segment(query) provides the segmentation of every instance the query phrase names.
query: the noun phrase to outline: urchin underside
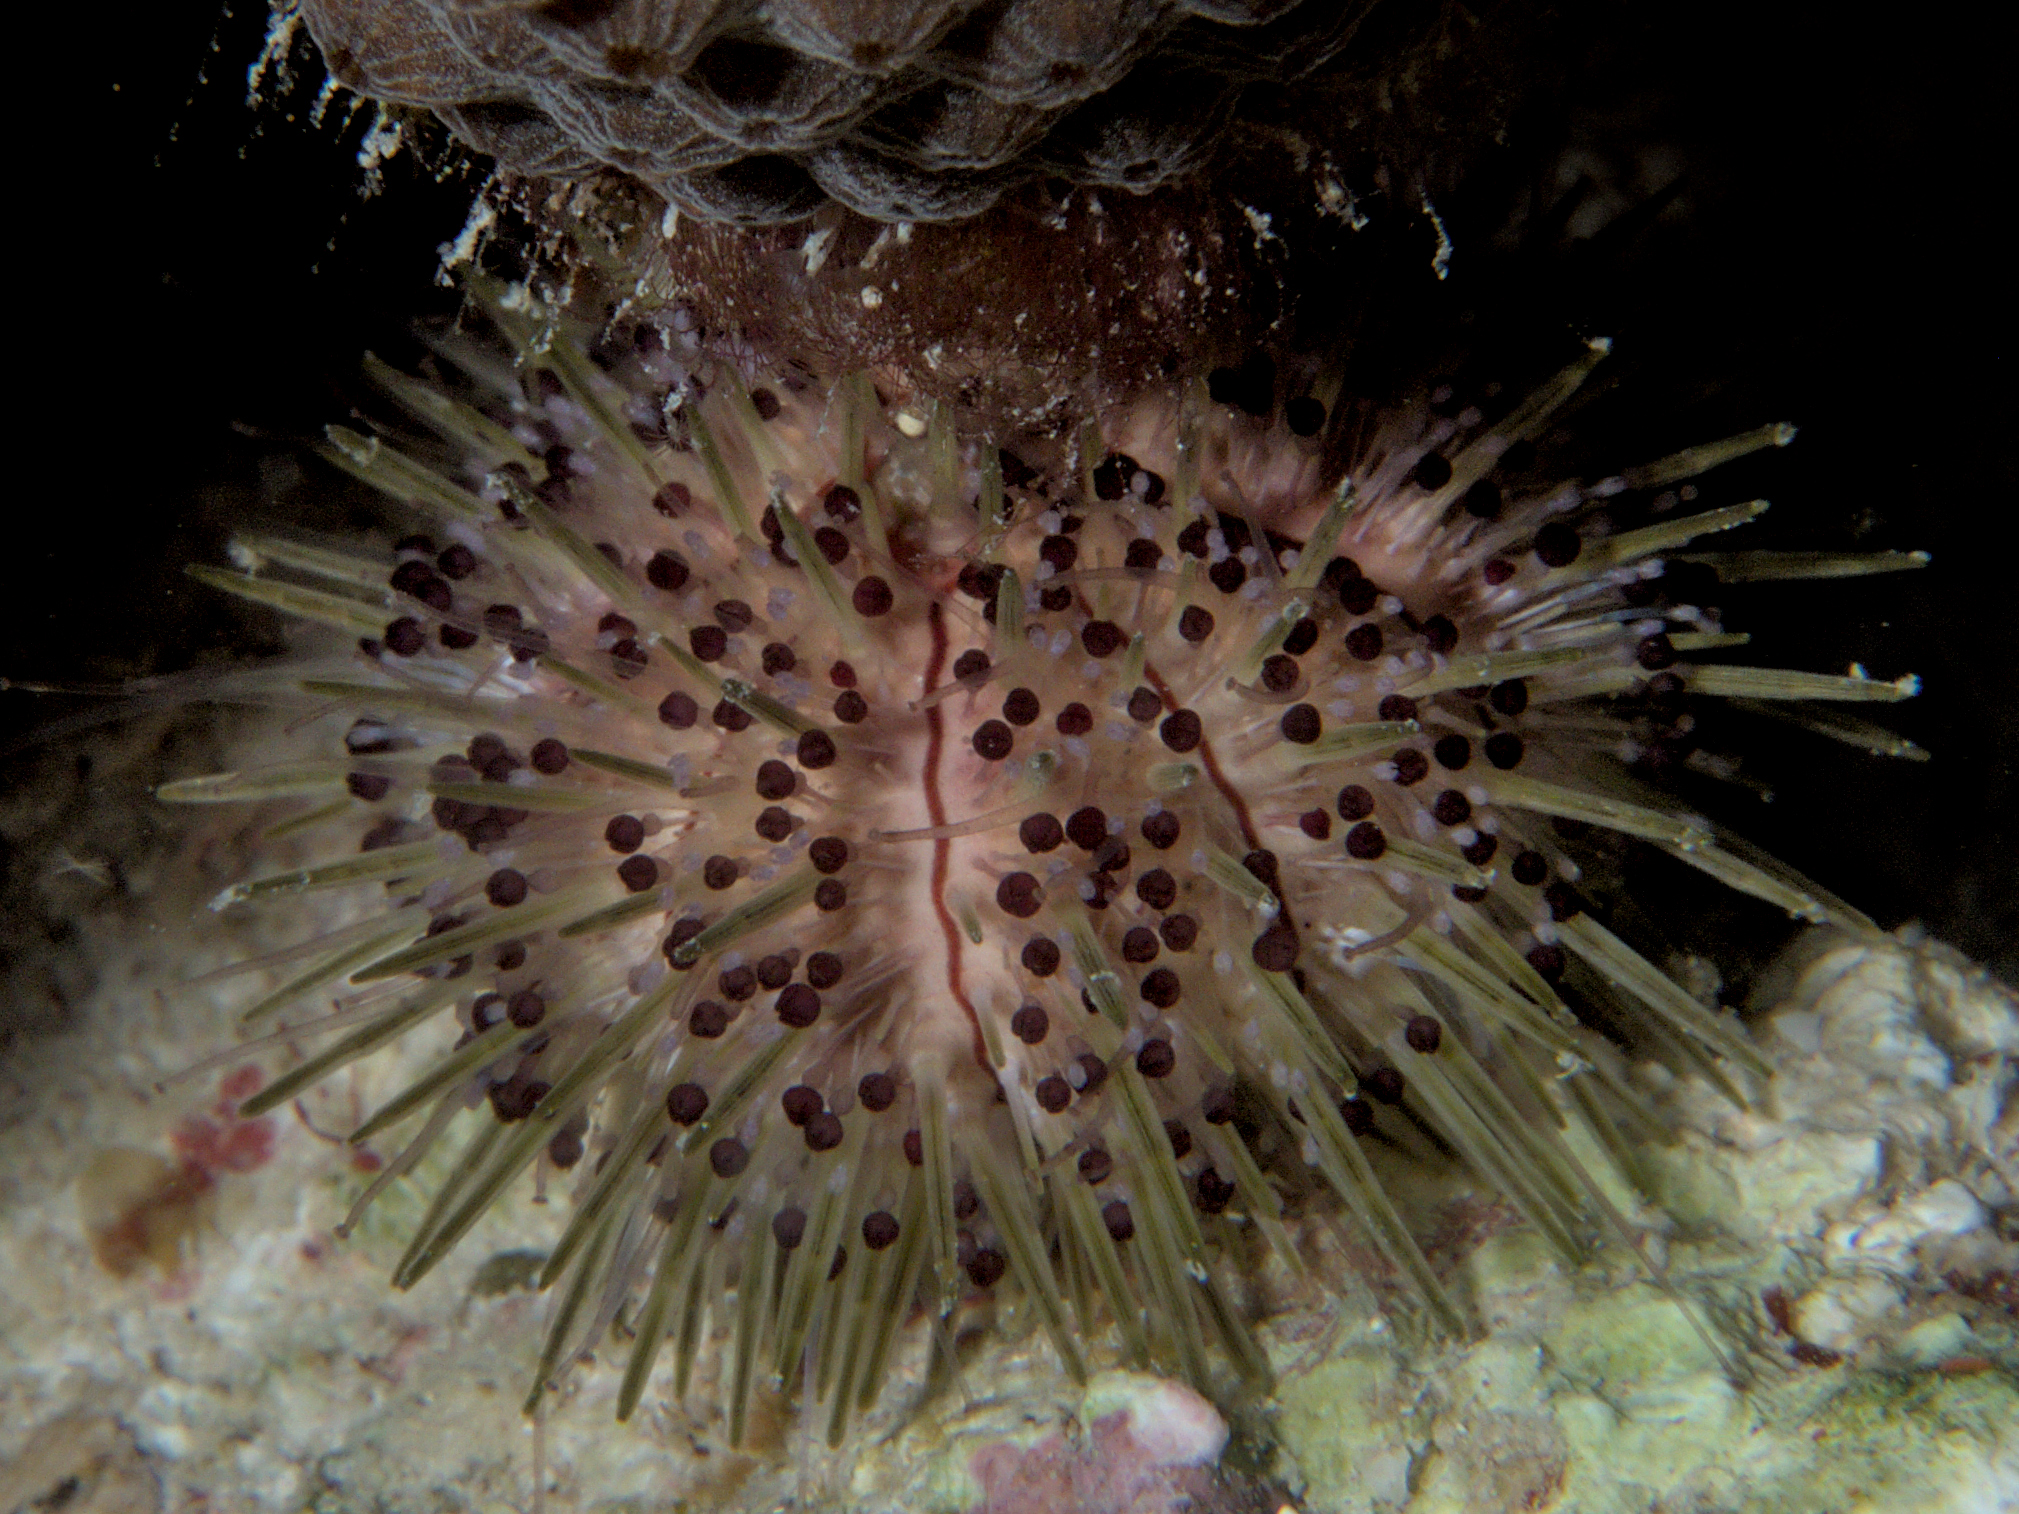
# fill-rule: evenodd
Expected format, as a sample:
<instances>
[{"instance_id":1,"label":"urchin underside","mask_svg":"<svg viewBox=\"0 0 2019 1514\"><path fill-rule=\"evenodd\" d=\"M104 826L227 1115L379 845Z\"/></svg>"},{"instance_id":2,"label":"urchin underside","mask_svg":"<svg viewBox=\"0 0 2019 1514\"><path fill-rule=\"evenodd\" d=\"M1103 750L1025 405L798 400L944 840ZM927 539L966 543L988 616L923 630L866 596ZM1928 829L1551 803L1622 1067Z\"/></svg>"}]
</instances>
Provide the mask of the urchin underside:
<instances>
[{"instance_id":1,"label":"urchin underside","mask_svg":"<svg viewBox=\"0 0 2019 1514\"><path fill-rule=\"evenodd\" d=\"M1799 702L1902 698L1912 686L1702 661L1736 643L1699 600L1716 576L1910 567L1904 554L1833 563L1698 552L1684 572L1663 556L1758 513L1755 502L1600 535L1592 502L1647 497L1792 432L1773 426L1588 485L1537 477L1526 441L1604 354L1597 345L1507 414L1404 415L1338 479L1321 464L1319 396L1257 422L1184 385L1087 427L1047 468L957 437L946 415L882 400L862 375L824 384L706 368L673 326L647 322L594 350L521 293L493 299L488 316L519 362L463 348L464 388L379 376L442 440L415 448L333 429L331 457L434 519L383 561L253 537L219 584L359 637L344 665L278 674L266 686L330 715L346 749L327 763L193 779L164 791L177 800L307 797L290 823L361 851L231 889L221 905L341 887L382 892L386 911L317 945L314 965L254 1007L254 1021L333 999L336 1012L297 1029L336 1038L257 1097L267 1107L437 1016L456 1020L440 1061L357 1132L409 1132L371 1197L449 1139L461 1144L396 1277L415 1282L532 1166L574 1185L575 1215L544 1271L556 1299L537 1380L549 1384L623 1316L633 1334L619 1412L630 1413L670 1335L680 1392L709 1333L730 1337L720 1397L734 1441L760 1382L802 1383L835 1437L881 1392L888 1356L916 1301L945 1312L971 1289L1021 1288L1070 1372L1109 1327L1124 1354L1211 1384L1221 1367L1262 1376L1234 1277L1236 1219L1287 1249L1274 1163L1335 1194L1437 1317L1463 1319L1377 1182L1360 1144L1427 1126L1573 1257L1610 1213L1561 1129L1575 1121L1613 1151L1646 1113L1580 1009L1595 1004L1724 1082L1759 1064L1741 1031L1593 918L1561 832L1587 826L1635 838L1801 916L1863 926L1849 910L1642 784L1621 760L1674 737L1694 694Z\"/></svg>"}]
</instances>

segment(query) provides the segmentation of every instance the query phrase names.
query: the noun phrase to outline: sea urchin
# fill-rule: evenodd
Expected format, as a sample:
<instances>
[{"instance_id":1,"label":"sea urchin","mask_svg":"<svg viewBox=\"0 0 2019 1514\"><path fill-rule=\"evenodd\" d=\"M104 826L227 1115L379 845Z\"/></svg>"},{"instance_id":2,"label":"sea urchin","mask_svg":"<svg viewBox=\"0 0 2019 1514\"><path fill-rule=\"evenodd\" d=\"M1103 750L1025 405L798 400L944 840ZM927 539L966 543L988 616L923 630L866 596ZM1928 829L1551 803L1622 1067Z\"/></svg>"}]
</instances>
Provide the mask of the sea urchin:
<instances>
[{"instance_id":1,"label":"sea urchin","mask_svg":"<svg viewBox=\"0 0 2019 1514\"><path fill-rule=\"evenodd\" d=\"M163 789L171 801L311 798L294 821L351 855L231 887L219 908L339 888L381 892L385 908L306 947L307 968L248 1012L255 1024L334 1000L287 1038L334 1037L246 1105L255 1114L411 1031L441 1039L440 1059L354 1136L415 1127L358 1208L450 1137L461 1143L395 1277L412 1285L536 1164L575 1188L573 1218L540 1277L556 1295L533 1398L623 1320L631 1336L618 1413L631 1413L670 1334L681 1392L706 1340L729 1338L719 1406L737 1443L759 1382L795 1383L834 1441L881 1392L897 1337L918 1308L944 1316L968 1290L1019 1289L1072 1374L1111 1325L1122 1353L1210 1386L1223 1370L1267 1374L1246 1322L1235 1222L1287 1252L1280 1181L1329 1190L1435 1316L1464 1320L1376 1180L1361 1142L1431 1130L1568 1256L1580 1256L1611 1214L1563 1127L1617 1153L1646 1118L1601 1022L1723 1082L1763 1068L1736 1019L1702 1003L1595 918L1566 837L1589 830L1635 838L1795 915L1862 925L1851 911L1646 785L1624 758L1685 751L1689 699L1898 700L1914 685L1702 661L1739 643L1700 602L1719 576L1820 575L1913 566L1908 553L1851 559L1674 551L1755 516L1759 501L1674 517L1671 486L1793 433L1773 425L1592 484L1539 479L1528 441L1604 356L1599 343L1503 415L1405 413L1348 451L1320 393L1258 418L1224 404L1240 375L1178 385L1083 427L1068 447L997 450L856 374L830 382L708 365L671 311L588 329L520 289L480 289L479 340L443 347L454 382L375 375L436 437L410 446L333 428L329 456L430 518L392 560L253 536L210 582L360 638L330 666L267 675L263 690L308 708L331 734L328 761L191 778ZM1649 524L1603 534L1594 501L1640 506Z\"/></svg>"}]
</instances>

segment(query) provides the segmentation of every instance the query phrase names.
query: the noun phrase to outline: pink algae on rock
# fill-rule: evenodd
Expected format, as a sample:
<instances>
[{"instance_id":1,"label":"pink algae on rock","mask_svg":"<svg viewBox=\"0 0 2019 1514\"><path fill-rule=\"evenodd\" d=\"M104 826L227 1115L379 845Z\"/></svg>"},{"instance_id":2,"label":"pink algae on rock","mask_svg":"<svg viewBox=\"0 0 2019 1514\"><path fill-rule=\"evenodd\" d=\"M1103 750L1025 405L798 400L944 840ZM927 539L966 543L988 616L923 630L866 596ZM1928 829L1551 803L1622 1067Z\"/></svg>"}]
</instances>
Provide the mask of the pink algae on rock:
<instances>
[{"instance_id":1,"label":"pink algae on rock","mask_svg":"<svg viewBox=\"0 0 2019 1514\"><path fill-rule=\"evenodd\" d=\"M1228 1427L1208 1400L1180 1383L1134 1374L1113 1374L1094 1382L1079 1433L1056 1433L1028 1446L1005 1441L985 1446L969 1459L969 1471L983 1492L970 1514L1171 1514L1244 1514L1274 1510L1282 1501L1262 1482L1215 1468L1228 1439ZM1110 1403L1119 1405L1106 1413L1096 1412Z\"/></svg>"},{"instance_id":2,"label":"pink algae on rock","mask_svg":"<svg viewBox=\"0 0 2019 1514\"><path fill-rule=\"evenodd\" d=\"M169 1277L180 1271L188 1244L203 1223L219 1174L247 1174L264 1165L273 1155L275 1133L271 1119L239 1119L236 1107L264 1082L258 1069L245 1065L226 1075L208 1114L192 1114L179 1124L170 1137L173 1158L133 1147L108 1147L95 1154L78 1181L79 1209L95 1262L114 1277L130 1277L148 1264Z\"/></svg>"}]
</instances>

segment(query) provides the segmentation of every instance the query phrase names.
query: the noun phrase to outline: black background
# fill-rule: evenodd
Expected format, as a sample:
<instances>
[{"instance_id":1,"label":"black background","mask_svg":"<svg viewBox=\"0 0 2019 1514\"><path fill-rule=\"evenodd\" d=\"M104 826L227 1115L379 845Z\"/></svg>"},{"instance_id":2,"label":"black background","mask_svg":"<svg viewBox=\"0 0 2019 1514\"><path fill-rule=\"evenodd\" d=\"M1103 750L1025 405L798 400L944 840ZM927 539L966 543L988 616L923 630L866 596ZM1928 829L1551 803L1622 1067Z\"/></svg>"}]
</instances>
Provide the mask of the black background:
<instances>
[{"instance_id":1,"label":"black background","mask_svg":"<svg viewBox=\"0 0 2019 1514\"><path fill-rule=\"evenodd\" d=\"M1641 7L1565 44L1573 60L1565 99L1520 121L1508 150L1546 163L1569 133L1599 152L1665 151L1689 177L1621 332L1686 376L1692 416L1797 420L1801 441L1763 467L1780 531L1815 544L1928 548L1935 566L1918 575L1792 589L1734 619L1766 626L1760 658L1840 672L1855 657L1880 676L1920 671L1928 692L1881 715L1937 754L1930 764L1882 763L1818 740L1781 737L1765 764L1778 798L1735 813L1744 830L1892 926L1910 919L2019 978L2014 767L2019 715L2013 632L2009 243L1996 207L2012 187L1997 149L2012 133L1987 74L1990 36L1850 29L1843 13L1812 21L1790 6ZM320 68L284 99L248 110L244 80L266 22L261 7L239 0L236 12L142 4L77 9L74 34L54 42L22 197L12 211L15 423L4 581L9 595L0 674L70 680L130 676L268 650L275 633L181 576L183 562L220 560L229 522L262 509L340 532L370 520L369 508L296 445L347 409L361 348L396 346L415 313L451 303L432 283L437 245L456 235L477 177L435 178L401 157L377 198L361 198L356 152L369 109L340 131L342 100L319 129L308 120ZM71 707L14 693L0 707L8 736ZM1452 278L1462 286L1472 245L1461 233ZM1665 445L1699 439L1649 426Z\"/></svg>"}]
</instances>

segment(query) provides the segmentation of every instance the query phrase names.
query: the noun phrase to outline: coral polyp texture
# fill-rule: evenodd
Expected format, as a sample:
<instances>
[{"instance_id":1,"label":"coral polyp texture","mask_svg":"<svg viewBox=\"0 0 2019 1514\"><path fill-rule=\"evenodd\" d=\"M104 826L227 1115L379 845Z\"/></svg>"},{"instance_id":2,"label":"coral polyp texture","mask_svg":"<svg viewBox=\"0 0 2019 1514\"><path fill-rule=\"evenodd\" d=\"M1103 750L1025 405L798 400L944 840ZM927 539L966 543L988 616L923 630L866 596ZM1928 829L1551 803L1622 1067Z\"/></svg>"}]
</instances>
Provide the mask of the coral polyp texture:
<instances>
[{"instance_id":1,"label":"coral polyp texture","mask_svg":"<svg viewBox=\"0 0 2019 1514\"><path fill-rule=\"evenodd\" d=\"M1269 1247L1294 1264L1293 1210L1350 1226L1398 1309L1460 1334L1469 1319L1380 1187L1364 1143L1470 1166L1568 1259L1625 1230L1602 1185L1658 1120L1624 1076L1622 1046L1701 1072L1738 1100L1765 1066L1742 1027L1601 923L1575 859L1608 836L1651 847L1794 915L1869 931L1857 914L1648 784L1655 759L1683 760L1691 700L1891 702L1914 683L1745 666L1703 596L1724 579L1878 572L1921 560L1722 552L1701 540L1754 518L1758 500L1678 512L1688 478L1793 435L1772 425L1593 482L1540 477L1529 440L1604 358L1601 342L1497 415L1435 403L1372 423L1322 382L1275 410L1253 365L1149 392L1052 443L962 437L949 414L860 375L763 374L707 358L679 311L588 321L487 284L427 382L373 365L390 398L433 433L330 431L329 457L421 514L391 558L248 534L209 582L343 632L352 645L249 682L327 732L326 760L179 780L167 800L288 802L285 827L329 859L231 886L216 906L280 907L322 889L383 901L293 953L292 976L245 1016L301 1051L240 1113L250 1118L403 1037L435 1049L424 1071L352 1136L398 1149L358 1204L416 1173L440 1177L394 1281L418 1283L482 1217L535 1183L573 1195L572 1217L539 1276L553 1299L531 1401L593 1353L621 1358L623 1417L670 1362L674 1393L699 1384L731 1443L746 1440L754 1394L792 1395L832 1441L879 1398L900 1353L944 1348L943 1322L987 1294L1012 1297L1074 1377L1111 1360L1154 1365L1223 1397L1266 1379L1251 1284Z\"/></svg>"},{"instance_id":2,"label":"coral polyp texture","mask_svg":"<svg viewBox=\"0 0 2019 1514\"><path fill-rule=\"evenodd\" d=\"M337 81L376 100L430 108L461 140L511 173L566 180L613 172L638 181L688 215L743 224L793 223L831 201L880 220L957 221L988 208L1005 190L1041 176L1143 192L1196 168L1222 140L1249 85L1279 108L1283 94L1351 49L1351 66L1330 70L1354 139L1395 136L1390 119L1431 85L1466 100L1465 125L1497 114L1509 86L1501 48L1439 48L1437 7L1369 22L1374 5L1323 0L1148 0L1121 6L1050 0L981 5L955 0L832 6L711 0L565 0L535 5L481 6L425 0L291 0L275 9L281 27L305 19ZM1438 134L1459 128L1424 109Z\"/></svg>"}]
</instances>

